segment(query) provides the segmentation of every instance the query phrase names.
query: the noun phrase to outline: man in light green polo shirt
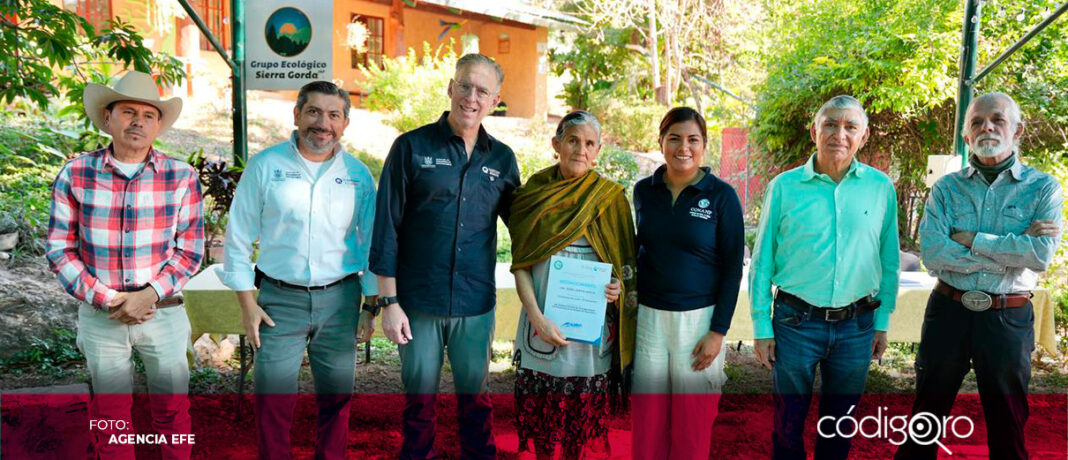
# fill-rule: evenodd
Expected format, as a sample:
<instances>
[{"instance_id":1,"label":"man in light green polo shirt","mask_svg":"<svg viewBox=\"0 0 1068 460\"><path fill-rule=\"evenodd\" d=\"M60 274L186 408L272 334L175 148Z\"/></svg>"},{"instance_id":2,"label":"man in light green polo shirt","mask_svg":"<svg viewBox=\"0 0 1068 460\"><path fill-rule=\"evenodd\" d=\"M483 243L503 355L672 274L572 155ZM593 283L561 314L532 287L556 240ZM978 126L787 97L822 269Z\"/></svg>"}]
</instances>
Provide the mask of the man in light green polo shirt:
<instances>
[{"instance_id":1,"label":"man in light green polo shirt","mask_svg":"<svg viewBox=\"0 0 1068 460\"><path fill-rule=\"evenodd\" d=\"M775 399L773 459L805 459L803 426L810 404L816 365L820 366L821 384L820 420L845 416L864 391L870 360L880 358L887 345L886 332L896 299L899 269L896 196L891 179L883 173L853 158L869 137L868 118L857 99L845 95L832 98L818 110L810 132L817 151L805 165L780 174L768 185L750 271L750 294L757 360L773 371ZM833 428L818 431L815 459L847 459L851 440L837 435ZM779 289L773 298L772 285Z\"/></svg>"}]
</instances>

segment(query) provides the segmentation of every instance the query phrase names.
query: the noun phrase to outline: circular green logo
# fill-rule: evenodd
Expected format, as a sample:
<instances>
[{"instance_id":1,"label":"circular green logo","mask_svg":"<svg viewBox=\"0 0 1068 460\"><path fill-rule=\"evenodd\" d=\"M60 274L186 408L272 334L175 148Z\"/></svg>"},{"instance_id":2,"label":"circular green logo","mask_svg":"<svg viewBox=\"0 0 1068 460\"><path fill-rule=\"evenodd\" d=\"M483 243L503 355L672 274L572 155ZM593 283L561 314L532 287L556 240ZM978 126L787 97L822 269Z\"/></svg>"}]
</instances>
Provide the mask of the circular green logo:
<instances>
[{"instance_id":1,"label":"circular green logo","mask_svg":"<svg viewBox=\"0 0 1068 460\"><path fill-rule=\"evenodd\" d=\"M558 270L563 268L563 262L558 260L554 262L554 268Z\"/></svg>"},{"instance_id":2,"label":"circular green logo","mask_svg":"<svg viewBox=\"0 0 1068 460\"><path fill-rule=\"evenodd\" d=\"M310 21L305 13L295 8L285 7L277 10L269 16L266 23L265 32L266 41L270 49L279 55L285 57L296 56L305 50L310 42L312 35L312 29Z\"/></svg>"}]
</instances>

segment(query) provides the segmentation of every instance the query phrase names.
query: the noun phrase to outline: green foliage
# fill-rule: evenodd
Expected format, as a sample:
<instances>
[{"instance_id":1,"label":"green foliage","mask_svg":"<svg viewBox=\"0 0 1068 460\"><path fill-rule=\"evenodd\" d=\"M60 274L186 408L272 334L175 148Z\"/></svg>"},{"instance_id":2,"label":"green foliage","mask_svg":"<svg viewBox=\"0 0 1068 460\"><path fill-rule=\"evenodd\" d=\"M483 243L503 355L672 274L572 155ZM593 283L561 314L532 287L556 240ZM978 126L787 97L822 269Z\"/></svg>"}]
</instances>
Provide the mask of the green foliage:
<instances>
[{"instance_id":1,"label":"green foliage","mask_svg":"<svg viewBox=\"0 0 1068 460\"><path fill-rule=\"evenodd\" d=\"M635 182L637 181L639 172L639 165L632 152L623 150L611 145L605 145L597 159L598 166L595 169L604 176L622 185L629 195L632 191Z\"/></svg>"},{"instance_id":2,"label":"green foliage","mask_svg":"<svg viewBox=\"0 0 1068 460\"><path fill-rule=\"evenodd\" d=\"M215 241L224 234L228 221L228 213L236 192L236 188L244 167L243 161L236 159L235 163L231 165L224 160L209 160L203 154L203 149L199 149L188 156L187 161L197 173L203 198L203 213L207 240L204 267L211 266L215 261L209 249L215 246Z\"/></svg>"},{"instance_id":3,"label":"green foliage","mask_svg":"<svg viewBox=\"0 0 1068 460\"><path fill-rule=\"evenodd\" d=\"M775 37L764 52L768 78L758 89L757 116L752 129L753 139L766 154L757 157L754 165L759 174L768 179L787 168L802 162L814 149L808 133L813 114L826 99L838 94L856 95L869 111L871 131L869 142L858 155L861 161L887 166L898 194L902 246L915 247L917 225L928 191L924 183L927 155L948 153L952 147L963 4L954 0L792 0L783 2L765 2L770 16L766 33ZM1045 155L1063 161L1068 110L1068 44L1065 36L1066 24L1062 21L1050 27L979 84L979 92L999 90L1013 95L1020 103L1028 121L1035 120L1024 141L1025 155ZM979 63L988 62L1041 20L1044 12L1060 3L1050 0L1025 0L1021 6L1026 15L996 4L983 10Z\"/></svg>"},{"instance_id":4,"label":"green foliage","mask_svg":"<svg viewBox=\"0 0 1068 460\"><path fill-rule=\"evenodd\" d=\"M80 362L85 359L78 349L76 343L77 334L73 331L65 329L55 329L52 334L45 337L31 337L28 346L20 350L9 358L0 360L0 369L5 374L9 373L18 375L28 371L45 373L55 378L64 378L67 374L67 367L74 363Z\"/></svg>"},{"instance_id":5,"label":"green foliage","mask_svg":"<svg viewBox=\"0 0 1068 460\"><path fill-rule=\"evenodd\" d=\"M1056 304L1054 312L1055 324L1060 328L1068 327L1068 290L1061 289L1059 292L1051 292L1051 294L1060 294L1053 296L1053 299Z\"/></svg>"},{"instance_id":6,"label":"green foliage","mask_svg":"<svg viewBox=\"0 0 1068 460\"><path fill-rule=\"evenodd\" d=\"M755 246L755 242L757 235L757 228L748 228L744 230L744 238L746 246L752 251Z\"/></svg>"},{"instance_id":7,"label":"green foliage","mask_svg":"<svg viewBox=\"0 0 1068 460\"><path fill-rule=\"evenodd\" d=\"M768 78L759 91L757 116L753 133L756 141L769 152L765 171L777 172L806 158L813 151L808 132L812 117L823 101L837 94L853 94L864 103L870 115L891 112L890 121L906 121L908 116L930 111L954 95L953 72L949 63L955 63L959 46L960 14L956 1L944 0L864 1L823 0L815 2L795 2L773 12L773 27L779 38L778 45L767 51ZM881 117L870 124L876 129L866 150L902 150L901 140L887 138ZM934 153L945 145L932 145L938 138L922 136L908 140L923 155Z\"/></svg>"},{"instance_id":8,"label":"green foliage","mask_svg":"<svg viewBox=\"0 0 1068 460\"><path fill-rule=\"evenodd\" d=\"M510 234L505 224L498 218L496 231L497 237L496 262L511 262L512 260Z\"/></svg>"},{"instance_id":9,"label":"green foliage","mask_svg":"<svg viewBox=\"0 0 1068 460\"><path fill-rule=\"evenodd\" d=\"M625 149L635 151L649 151L658 149L658 125L667 109L653 101L637 96L621 87L611 89L594 91L590 96L589 110L600 120L604 130L603 137L605 142L614 143Z\"/></svg>"},{"instance_id":10,"label":"green foliage","mask_svg":"<svg viewBox=\"0 0 1068 460\"><path fill-rule=\"evenodd\" d=\"M161 84L170 85L181 81L185 76L181 62L171 56L154 53L143 45L143 38L132 25L116 18L98 33L85 19L46 0L24 0L0 3L0 49L5 50L0 55L0 101L11 103L21 98L31 101L39 107L46 108L56 99L65 98L71 105L68 113L81 113L81 93L88 82L105 83L112 73L108 71L114 66L133 69L156 75Z\"/></svg>"},{"instance_id":11,"label":"green foliage","mask_svg":"<svg viewBox=\"0 0 1068 460\"><path fill-rule=\"evenodd\" d=\"M145 375L146 371L144 363L139 350L134 349L134 350L131 356L131 361L133 365L133 371L137 374Z\"/></svg>"},{"instance_id":12,"label":"green foliage","mask_svg":"<svg viewBox=\"0 0 1068 460\"><path fill-rule=\"evenodd\" d=\"M454 74L457 57L451 43L440 45L433 51L428 43L424 43L422 57L417 57L414 49L409 48L407 55L396 58L383 57L382 68L373 65L367 67L361 66L360 70L366 78L361 84L369 94L362 103L368 110L387 112L386 123L403 132L431 123L437 120L443 112L449 109L449 100L445 95L449 81Z\"/></svg>"},{"instance_id":13,"label":"green foliage","mask_svg":"<svg viewBox=\"0 0 1068 460\"><path fill-rule=\"evenodd\" d=\"M215 369L211 367L198 367L190 370L189 386L194 388L207 387L212 387L223 381L223 376Z\"/></svg>"},{"instance_id":14,"label":"green foliage","mask_svg":"<svg viewBox=\"0 0 1068 460\"><path fill-rule=\"evenodd\" d=\"M372 337L370 341L371 351L371 362L399 366L400 362L399 353L396 344L383 337ZM362 356L362 348L361 353Z\"/></svg>"},{"instance_id":15,"label":"green foliage","mask_svg":"<svg viewBox=\"0 0 1068 460\"><path fill-rule=\"evenodd\" d=\"M347 149L350 153L368 167L376 185L378 183L384 164L384 160L362 150L355 151Z\"/></svg>"},{"instance_id":16,"label":"green foliage","mask_svg":"<svg viewBox=\"0 0 1068 460\"><path fill-rule=\"evenodd\" d=\"M20 237L13 261L44 254L44 246L51 203L51 183L68 157L79 152L99 148L98 133L93 129L85 129L74 116L61 116L51 109L40 110L24 106L23 117L0 112L0 233L18 230Z\"/></svg>"},{"instance_id":17,"label":"green foliage","mask_svg":"<svg viewBox=\"0 0 1068 460\"><path fill-rule=\"evenodd\" d=\"M516 151L517 162L519 166L521 181L525 182L531 175L556 163L551 154L552 150L550 147L543 150L525 151Z\"/></svg>"},{"instance_id":18,"label":"green foliage","mask_svg":"<svg viewBox=\"0 0 1068 460\"><path fill-rule=\"evenodd\" d=\"M1062 16L1021 48L988 76L978 83L979 92L1002 91L1013 96L1020 105L1027 124L1021 150L1037 163L1062 163L1068 159L1068 142L1065 137L1068 133L1068 22ZM1022 36L1062 3L1058 0L1028 0L1007 4L997 3L984 7L980 37L978 62L986 64Z\"/></svg>"},{"instance_id":19,"label":"green foliage","mask_svg":"<svg viewBox=\"0 0 1068 460\"><path fill-rule=\"evenodd\" d=\"M1041 285L1049 290L1056 305L1055 314L1055 321L1059 327L1068 327L1068 244L1065 240L1066 236L1062 234L1061 244L1058 246L1048 270L1042 276ZM1036 162L1029 162L1033 166L1050 174L1058 180L1062 190L1068 190L1068 164L1061 162L1050 163ZM1062 222L1068 223L1068 201L1062 208Z\"/></svg>"},{"instance_id":20,"label":"green foliage","mask_svg":"<svg viewBox=\"0 0 1068 460\"><path fill-rule=\"evenodd\" d=\"M566 82L561 96L565 103L574 109L589 108L594 91L610 90L624 80L631 79L628 85L645 98L651 98L650 90L651 84L647 78L641 78L648 73L631 71L642 65L642 56L627 48L632 39L633 31L628 28L603 27L598 35L579 33L561 33L560 37L565 45L550 49L549 57L552 70L557 76L568 74L572 78Z\"/></svg>"}]
</instances>

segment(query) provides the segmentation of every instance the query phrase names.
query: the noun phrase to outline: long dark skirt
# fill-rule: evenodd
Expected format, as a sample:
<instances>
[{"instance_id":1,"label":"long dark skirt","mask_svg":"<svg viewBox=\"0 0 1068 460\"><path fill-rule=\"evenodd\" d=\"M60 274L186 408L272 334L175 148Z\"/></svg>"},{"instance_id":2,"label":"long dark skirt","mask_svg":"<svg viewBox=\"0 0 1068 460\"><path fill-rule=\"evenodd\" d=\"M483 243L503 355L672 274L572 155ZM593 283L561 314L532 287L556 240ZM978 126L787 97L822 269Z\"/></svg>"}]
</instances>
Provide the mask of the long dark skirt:
<instances>
[{"instance_id":1,"label":"long dark skirt","mask_svg":"<svg viewBox=\"0 0 1068 460\"><path fill-rule=\"evenodd\" d=\"M520 451L529 451L529 442L533 441L535 453L552 453L557 443L573 455L580 453L583 446L590 440L606 437L608 432L609 404L609 378L607 373L588 377L558 377L518 367L516 375L515 398L517 416L515 422L518 433Z\"/></svg>"}]
</instances>

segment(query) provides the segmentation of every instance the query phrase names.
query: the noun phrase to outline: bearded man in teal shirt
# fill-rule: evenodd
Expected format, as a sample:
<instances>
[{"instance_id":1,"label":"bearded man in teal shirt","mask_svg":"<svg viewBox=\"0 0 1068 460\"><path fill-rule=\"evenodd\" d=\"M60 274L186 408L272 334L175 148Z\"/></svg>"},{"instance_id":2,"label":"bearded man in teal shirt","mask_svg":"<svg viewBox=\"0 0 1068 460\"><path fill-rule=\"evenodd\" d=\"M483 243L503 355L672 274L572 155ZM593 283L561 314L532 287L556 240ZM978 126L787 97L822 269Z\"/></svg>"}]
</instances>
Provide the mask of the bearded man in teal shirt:
<instances>
[{"instance_id":1,"label":"bearded man in teal shirt","mask_svg":"<svg viewBox=\"0 0 1068 460\"><path fill-rule=\"evenodd\" d=\"M870 361L881 357L887 346L886 333L896 301L899 268L896 195L889 176L853 158L869 137L868 118L857 99L844 95L829 99L816 114L810 133L817 150L804 165L781 174L772 181L767 189L750 272L750 294L757 360L773 371L775 402L773 459L805 459L804 424L810 404L816 367L821 367L820 420L845 416L864 391ZM838 435L833 428L819 431L814 459L847 459L852 440ZM779 288L773 298L772 286Z\"/></svg>"},{"instance_id":2,"label":"bearded man in teal shirt","mask_svg":"<svg viewBox=\"0 0 1068 460\"><path fill-rule=\"evenodd\" d=\"M919 229L923 261L931 274L939 279L928 301L915 365L917 380L913 414L928 413L941 420L949 415L965 374L974 369L987 428L990 460L1026 459L1025 428L1029 414L1028 391L1031 374L1031 356L1034 349L1034 307L1030 300L1040 273L1048 269L1061 239L1063 191L1055 178L1020 162L1019 142L1025 129L1019 105L1005 93L991 93L976 97L967 109L961 137L970 147L969 165L940 179L932 188ZM902 460L935 460L938 452L936 445L907 439L894 458Z\"/></svg>"}]
</instances>

